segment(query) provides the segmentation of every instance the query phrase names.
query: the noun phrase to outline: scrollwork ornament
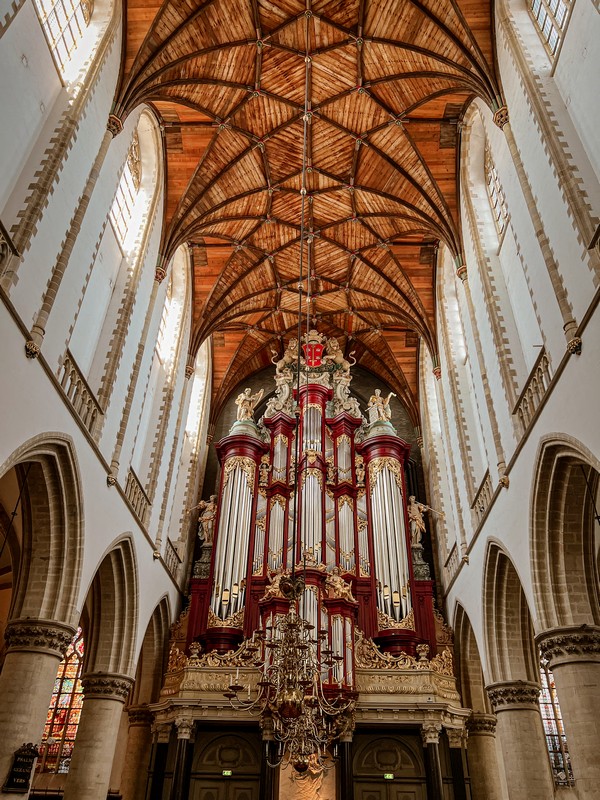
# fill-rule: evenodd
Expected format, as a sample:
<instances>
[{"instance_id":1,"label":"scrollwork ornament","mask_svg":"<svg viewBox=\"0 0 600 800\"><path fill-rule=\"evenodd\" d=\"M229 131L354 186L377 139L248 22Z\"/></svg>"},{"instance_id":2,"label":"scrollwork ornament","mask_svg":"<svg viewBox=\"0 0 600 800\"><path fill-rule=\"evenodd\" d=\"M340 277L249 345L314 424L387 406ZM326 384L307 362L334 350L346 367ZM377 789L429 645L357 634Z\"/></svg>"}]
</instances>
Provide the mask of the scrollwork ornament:
<instances>
[{"instance_id":1,"label":"scrollwork ornament","mask_svg":"<svg viewBox=\"0 0 600 800\"><path fill-rule=\"evenodd\" d=\"M377 621L379 630L406 629L415 630L414 615L414 611L412 608L406 617L399 621L397 621L379 609L377 611Z\"/></svg>"},{"instance_id":2,"label":"scrollwork ornament","mask_svg":"<svg viewBox=\"0 0 600 800\"><path fill-rule=\"evenodd\" d=\"M243 456L234 456L226 460L224 467L223 490L229 481L231 475L236 469L240 469L245 473L249 490L252 492L254 488L255 469L256 465L252 458Z\"/></svg>"},{"instance_id":3,"label":"scrollwork ornament","mask_svg":"<svg viewBox=\"0 0 600 800\"><path fill-rule=\"evenodd\" d=\"M402 492L402 469L400 463L397 459L387 456L375 458L369 462L369 471L370 491L373 492L379 476L384 469L388 469L393 475L400 492Z\"/></svg>"},{"instance_id":4,"label":"scrollwork ornament","mask_svg":"<svg viewBox=\"0 0 600 800\"><path fill-rule=\"evenodd\" d=\"M208 627L211 628L219 627L236 628L243 628L244 610L243 608L239 611L223 619L219 618L209 607L208 614Z\"/></svg>"}]
</instances>

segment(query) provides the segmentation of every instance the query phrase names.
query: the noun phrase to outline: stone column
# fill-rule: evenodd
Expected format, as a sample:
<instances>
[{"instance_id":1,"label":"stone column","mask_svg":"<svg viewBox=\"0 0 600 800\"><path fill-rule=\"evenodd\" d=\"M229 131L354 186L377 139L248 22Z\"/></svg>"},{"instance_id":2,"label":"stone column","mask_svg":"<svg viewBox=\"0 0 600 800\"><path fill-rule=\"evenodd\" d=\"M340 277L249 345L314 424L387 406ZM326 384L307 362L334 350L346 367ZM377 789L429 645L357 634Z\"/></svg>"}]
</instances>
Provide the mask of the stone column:
<instances>
[{"instance_id":1,"label":"stone column","mask_svg":"<svg viewBox=\"0 0 600 800\"><path fill-rule=\"evenodd\" d=\"M353 756L352 749L352 737L346 736L341 738L338 745L339 757L337 768L338 774L338 796L347 800L354 800L353 764L352 763Z\"/></svg>"},{"instance_id":2,"label":"stone column","mask_svg":"<svg viewBox=\"0 0 600 800\"><path fill-rule=\"evenodd\" d=\"M454 794L454 800L471 800L471 794L470 781L467 760L467 734L465 730L461 728L447 728L446 731L449 743L450 753L450 760Z\"/></svg>"},{"instance_id":3,"label":"stone column","mask_svg":"<svg viewBox=\"0 0 600 800\"><path fill-rule=\"evenodd\" d=\"M189 756L190 744L194 728L194 720L187 718L178 718L175 723L177 732L177 744L169 800L187 800L189 788L189 781L190 777L189 770L191 763Z\"/></svg>"},{"instance_id":4,"label":"stone column","mask_svg":"<svg viewBox=\"0 0 600 800\"><path fill-rule=\"evenodd\" d=\"M508 790L509 800L547 800L554 796L554 785L542 723L538 700L539 694L539 685L527 681L498 682L486 687L493 709L497 717L497 731L504 758L504 763Z\"/></svg>"},{"instance_id":5,"label":"stone column","mask_svg":"<svg viewBox=\"0 0 600 800\"><path fill-rule=\"evenodd\" d=\"M64 792L64 800L98 800L106 797L109 787L112 765L123 707L133 681L128 675L98 672L85 675L82 680L84 695L84 700L72 758Z\"/></svg>"},{"instance_id":6,"label":"stone column","mask_svg":"<svg viewBox=\"0 0 600 800\"><path fill-rule=\"evenodd\" d=\"M495 715L474 712L468 722L467 727L469 735L467 749L471 789L473 800L503 800L503 795L500 784L500 778L496 747L496 719Z\"/></svg>"},{"instance_id":7,"label":"stone column","mask_svg":"<svg viewBox=\"0 0 600 800\"><path fill-rule=\"evenodd\" d=\"M123 800L144 800L150 760L150 753L152 745L152 737L151 728L153 716L146 705L133 706L128 709L129 723L129 732L120 789Z\"/></svg>"},{"instance_id":8,"label":"stone column","mask_svg":"<svg viewBox=\"0 0 600 800\"><path fill-rule=\"evenodd\" d=\"M150 764L146 794L147 800L162 800L165 771L167 760L171 728L171 724L155 724L153 731L154 741L152 745Z\"/></svg>"},{"instance_id":9,"label":"stone column","mask_svg":"<svg viewBox=\"0 0 600 800\"><path fill-rule=\"evenodd\" d=\"M537 638L537 643L553 674L564 725L578 795L581 799L597 797L600 780L600 762L598 758L598 743L600 739L600 627L585 626L556 628L545 632Z\"/></svg>"},{"instance_id":10,"label":"stone column","mask_svg":"<svg viewBox=\"0 0 600 800\"><path fill-rule=\"evenodd\" d=\"M441 725L436 723L424 723L421 730L422 739L425 750L425 761L427 773L428 793L432 800L444 800L444 792L443 779L439 749L439 736L441 729Z\"/></svg>"},{"instance_id":11,"label":"stone column","mask_svg":"<svg viewBox=\"0 0 600 800\"><path fill-rule=\"evenodd\" d=\"M7 650L0 678L0 787L4 783L14 752L26 742L38 744L41 739L59 663L72 639L75 632L73 627L52 621L27 619L10 621L5 632ZM0 797L15 797L4 793L0 791Z\"/></svg>"}]
</instances>

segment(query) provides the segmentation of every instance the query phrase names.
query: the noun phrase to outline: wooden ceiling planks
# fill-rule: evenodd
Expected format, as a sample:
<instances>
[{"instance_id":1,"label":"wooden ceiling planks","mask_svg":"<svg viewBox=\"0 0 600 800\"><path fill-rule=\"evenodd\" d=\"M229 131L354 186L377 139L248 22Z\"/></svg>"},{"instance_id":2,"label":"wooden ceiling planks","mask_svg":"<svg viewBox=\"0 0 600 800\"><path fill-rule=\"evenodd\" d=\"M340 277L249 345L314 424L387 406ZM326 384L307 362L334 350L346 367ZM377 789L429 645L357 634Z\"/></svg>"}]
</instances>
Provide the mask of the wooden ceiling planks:
<instances>
[{"instance_id":1,"label":"wooden ceiling planks","mask_svg":"<svg viewBox=\"0 0 600 800\"><path fill-rule=\"evenodd\" d=\"M456 181L458 122L471 98L477 96L490 104L500 95L492 61L491 2L482 0L167 0L162 5L134 0L127 5L127 37L123 81L115 107L123 117L141 102L151 102L164 125L167 185L162 253L167 259L182 242L192 246L194 307L191 352L214 333L213 420L237 383L269 364L270 351L297 326L303 111L305 90L308 86L306 227L312 241L304 248L304 274L310 265L311 310L326 334L339 337L347 351L355 348L359 364L378 373L402 399L416 423L418 416L418 339L435 352L435 259L440 239L458 256L461 250Z\"/></svg>"}]
</instances>

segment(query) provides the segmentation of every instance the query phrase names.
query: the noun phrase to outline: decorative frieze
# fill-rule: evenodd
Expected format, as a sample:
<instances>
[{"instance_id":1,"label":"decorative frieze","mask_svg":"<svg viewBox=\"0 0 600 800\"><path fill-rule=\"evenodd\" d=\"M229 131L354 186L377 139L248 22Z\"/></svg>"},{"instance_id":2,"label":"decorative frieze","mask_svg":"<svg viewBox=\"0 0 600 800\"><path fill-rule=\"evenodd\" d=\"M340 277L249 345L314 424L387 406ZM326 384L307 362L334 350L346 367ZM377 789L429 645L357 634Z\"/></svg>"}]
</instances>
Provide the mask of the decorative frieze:
<instances>
[{"instance_id":1,"label":"decorative frieze","mask_svg":"<svg viewBox=\"0 0 600 800\"><path fill-rule=\"evenodd\" d=\"M449 649L445 649L431 660L422 657L418 658L402 652L398 657L380 651L372 640L363 636L359 633L355 645L355 664L358 669L374 669L388 671L411 670L430 670L442 675L454 676L452 654Z\"/></svg>"},{"instance_id":2,"label":"decorative frieze","mask_svg":"<svg viewBox=\"0 0 600 800\"><path fill-rule=\"evenodd\" d=\"M17 651L41 651L62 658L71 642L75 632L75 628L58 622L39 620L15 620L8 624L5 635L8 650Z\"/></svg>"},{"instance_id":3,"label":"decorative frieze","mask_svg":"<svg viewBox=\"0 0 600 800\"><path fill-rule=\"evenodd\" d=\"M540 689L539 685L526 681L515 681L492 684L491 686L486 687L487 692L494 711L497 714L503 711L509 710L538 708L538 701Z\"/></svg>"},{"instance_id":4,"label":"decorative frieze","mask_svg":"<svg viewBox=\"0 0 600 800\"><path fill-rule=\"evenodd\" d=\"M84 676L82 680L83 691L86 699L91 698L107 699L124 702L129 694L133 681L131 677L122 674L104 673L91 673Z\"/></svg>"},{"instance_id":5,"label":"decorative frieze","mask_svg":"<svg viewBox=\"0 0 600 800\"><path fill-rule=\"evenodd\" d=\"M582 661L600 661L600 628L591 626L582 626L580 627L570 627L556 628L539 635L536 640L542 655L548 662L550 668L563 664Z\"/></svg>"}]
</instances>

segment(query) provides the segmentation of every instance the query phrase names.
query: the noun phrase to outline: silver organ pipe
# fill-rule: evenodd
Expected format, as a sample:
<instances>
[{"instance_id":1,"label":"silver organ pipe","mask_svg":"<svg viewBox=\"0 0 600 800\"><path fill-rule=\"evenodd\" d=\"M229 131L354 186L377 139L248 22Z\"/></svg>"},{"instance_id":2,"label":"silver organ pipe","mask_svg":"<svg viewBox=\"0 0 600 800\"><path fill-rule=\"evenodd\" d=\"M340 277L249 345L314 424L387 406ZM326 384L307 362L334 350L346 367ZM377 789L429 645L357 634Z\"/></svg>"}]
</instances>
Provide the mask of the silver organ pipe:
<instances>
[{"instance_id":1,"label":"silver organ pipe","mask_svg":"<svg viewBox=\"0 0 600 800\"><path fill-rule=\"evenodd\" d=\"M338 658L325 678L351 687L355 685L353 653L355 627L397 652L411 634L410 625L415 624L413 646L426 639L435 644L431 582L412 580L412 565L407 537L402 467L410 447L398 437L388 418L370 403L367 421L350 391L350 371L337 360L318 362L313 352L312 363L302 361L300 387L296 397L296 361L276 374L278 392L268 403L263 426L246 417L235 422L230 435L217 444L223 475L211 565L212 585L206 576L203 599L207 642L226 650L242 641L241 609L245 609L244 635L250 635L260 616L264 622L286 612L287 602L279 592L277 577L294 569L303 571L306 585L299 611L325 638L319 646L331 650ZM425 595L431 607L429 633L419 635L416 619L423 612ZM301 437L297 455L294 441L299 420ZM248 563L252 538L252 564ZM380 394L370 399L384 402ZM419 592L419 602L411 600Z\"/></svg>"}]
</instances>

